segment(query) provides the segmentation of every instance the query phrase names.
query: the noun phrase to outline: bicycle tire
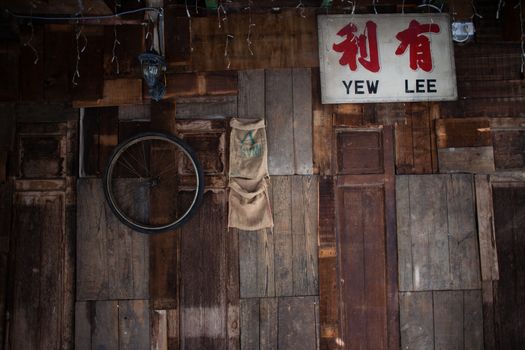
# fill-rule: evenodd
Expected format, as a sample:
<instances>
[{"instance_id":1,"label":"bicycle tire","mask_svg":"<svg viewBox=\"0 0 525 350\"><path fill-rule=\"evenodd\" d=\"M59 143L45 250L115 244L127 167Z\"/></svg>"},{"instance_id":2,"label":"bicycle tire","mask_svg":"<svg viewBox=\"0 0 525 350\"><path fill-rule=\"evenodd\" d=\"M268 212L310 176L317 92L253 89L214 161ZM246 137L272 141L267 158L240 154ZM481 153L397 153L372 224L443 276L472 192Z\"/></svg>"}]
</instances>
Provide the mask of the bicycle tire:
<instances>
[{"instance_id":1,"label":"bicycle tire","mask_svg":"<svg viewBox=\"0 0 525 350\"><path fill-rule=\"evenodd\" d=\"M120 143L113 151L105 167L103 177L103 189L105 198L108 205L115 216L125 225L136 231L148 234L164 232L173 230L184 224L196 211L201 204L204 190L204 180L202 167L193 150L182 140L174 135L158 132L143 132L129 138ZM186 159L190 162L191 167L194 171L195 185L193 197L189 206L180 217L163 224L147 222L151 214L147 211L148 219L140 220L131 217L124 208L123 203L119 203L115 192L117 187L113 182L118 180L123 181L134 181L137 185L148 189L148 194L153 187L158 186L161 181L160 173L153 181L153 175L149 173L145 145L149 141L153 141L164 142L168 145L173 145L185 158L177 159L171 167L175 166L176 176L179 176L178 172L180 167L180 162ZM131 177L117 177L120 158L124 156L128 150L131 155L131 148L137 145L142 145L143 154L146 168L146 172L149 177L142 177L138 171L134 174L130 171ZM121 172L127 172L129 163L120 162ZM129 205L136 205L131 197ZM178 202L174 205L178 211ZM151 208L151 199L148 207ZM149 147L147 151L152 151ZM137 159L133 157L131 159Z\"/></svg>"}]
</instances>

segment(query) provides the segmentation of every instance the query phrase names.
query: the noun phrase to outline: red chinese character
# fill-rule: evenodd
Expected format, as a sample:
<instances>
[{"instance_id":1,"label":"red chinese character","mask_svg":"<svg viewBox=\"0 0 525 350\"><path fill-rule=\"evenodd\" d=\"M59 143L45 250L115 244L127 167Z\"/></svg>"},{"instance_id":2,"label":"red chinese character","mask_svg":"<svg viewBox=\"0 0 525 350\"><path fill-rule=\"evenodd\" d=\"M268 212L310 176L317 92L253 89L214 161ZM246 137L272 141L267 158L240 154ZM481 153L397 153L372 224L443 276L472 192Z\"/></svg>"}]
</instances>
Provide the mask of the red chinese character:
<instances>
[{"instance_id":1,"label":"red chinese character","mask_svg":"<svg viewBox=\"0 0 525 350\"><path fill-rule=\"evenodd\" d=\"M333 43L333 49L337 52L343 53L339 61L340 65L348 65L351 71L357 70L357 60L366 69L372 72L378 72L380 67L379 64L376 29L377 25L371 21L366 21L364 34L358 35L359 36L353 34L357 31L357 27L353 23L349 23L336 34L343 37L346 36L346 39L337 44Z\"/></svg>"},{"instance_id":2,"label":"red chinese character","mask_svg":"<svg viewBox=\"0 0 525 350\"><path fill-rule=\"evenodd\" d=\"M440 29L437 24L420 24L417 20L412 20L407 29L398 33L395 37L401 42L395 53L397 55L401 55L405 52L407 47L410 46L410 68L416 71L418 67L427 72L429 72L432 68L432 60L430 46L430 41L427 36L421 34L426 33L439 33Z\"/></svg>"}]
</instances>

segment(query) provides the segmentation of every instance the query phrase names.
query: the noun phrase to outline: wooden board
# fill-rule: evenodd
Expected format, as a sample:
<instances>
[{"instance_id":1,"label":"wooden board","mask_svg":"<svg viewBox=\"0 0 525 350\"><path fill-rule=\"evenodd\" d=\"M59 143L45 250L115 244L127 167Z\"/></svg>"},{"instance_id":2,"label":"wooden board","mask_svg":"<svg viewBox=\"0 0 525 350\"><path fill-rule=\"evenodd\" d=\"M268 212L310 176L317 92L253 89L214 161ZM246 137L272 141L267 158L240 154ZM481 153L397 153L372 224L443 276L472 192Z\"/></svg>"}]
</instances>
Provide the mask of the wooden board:
<instances>
[{"instance_id":1,"label":"wooden board","mask_svg":"<svg viewBox=\"0 0 525 350\"><path fill-rule=\"evenodd\" d=\"M83 97L73 100L72 104L74 108L91 107L104 107L109 106L132 105L141 104L143 101L142 94L142 79L128 78L121 78L119 79L108 79L103 81L102 97L97 99L88 99Z\"/></svg>"},{"instance_id":2,"label":"wooden board","mask_svg":"<svg viewBox=\"0 0 525 350\"><path fill-rule=\"evenodd\" d=\"M314 172L323 175L330 175L332 166L332 138L333 134L332 129L332 105L323 105L321 102L320 74L318 69L312 69L312 89L313 129L313 160Z\"/></svg>"},{"instance_id":3,"label":"wooden board","mask_svg":"<svg viewBox=\"0 0 525 350\"><path fill-rule=\"evenodd\" d=\"M273 230L245 231L239 231L240 287L241 298L257 297L318 295L317 241L318 183L317 176L275 176L270 179L272 183L270 196L275 225Z\"/></svg>"},{"instance_id":4,"label":"wooden board","mask_svg":"<svg viewBox=\"0 0 525 350\"><path fill-rule=\"evenodd\" d=\"M497 130L493 132L494 148L494 159L496 170L521 169L525 167L524 147L525 135L525 130L521 130Z\"/></svg>"},{"instance_id":5,"label":"wooden board","mask_svg":"<svg viewBox=\"0 0 525 350\"><path fill-rule=\"evenodd\" d=\"M343 144L355 139L363 141L365 145L370 145L370 135L379 136L380 144L375 137L375 148L380 157L376 157L375 166L363 169L364 174L344 175L336 177L336 204L337 222L338 288L341 311L339 345L346 349L363 348L367 349L388 348L394 349L399 347L399 328L397 290L397 250L395 236L394 172L392 127L361 129L351 128L338 130L341 136L339 139ZM369 152L370 146L355 149ZM327 312L321 309L321 316ZM349 162L347 169L354 163ZM346 143L345 148L351 147Z\"/></svg>"},{"instance_id":6,"label":"wooden board","mask_svg":"<svg viewBox=\"0 0 525 350\"><path fill-rule=\"evenodd\" d=\"M44 97L47 102L60 102L69 101L71 94L71 79L70 66L73 42L74 34L70 25L64 25L53 24L51 25L46 25L44 37L45 42L44 57Z\"/></svg>"},{"instance_id":7,"label":"wooden board","mask_svg":"<svg viewBox=\"0 0 525 350\"><path fill-rule=\"evenodd\" d=\"M404 105L404 121L395 122L395 141L396 163L396 174L420 174L437 172L437 164L436 143L433 128L433 120L435 116L437 104L421 103ZM388 109L388 113L392 112Z\"/></svg>"},{"instance_id":8,"label":"wooden board","mask_svg":"<svg viewBox=\"0 0 525 350\"><path fill-rule=\"evenodd\" d=\"M24 68L19 70L19 101L43 101L44 95L44 35L44 26L33 24L32 29L29 25L20 27L22 40L25 44L30 40L30 44L36 51L34 52L29 45L21 45L20 50L19 65Z\"/></svg>"},{"instance_id":9,"label":"wooden board","mask_svg":"<svg viewBox=\"0 0 525 350\"><path fill-rule=\"evenodd\" d=\"M243 13L227 15L228 20L223 22L219 27L217 16L197 17L192 18L190 31L191 37L191 64L186 68L195 71L214 71L228 69L238 70L243 69L300 67L318 67L318 51L315 9L305 9L303 17L297 14L296 9L286 9L270 16L264 13L253 13L250 17ZM254 24L250 36L252 55L246 39L250 23ZM226 34L234 37L228 40L228 46Z\"/></svg>"},{"instance_id":10,"label":"wooden board","mask_svg":"<svg viewBox=\"0 0 525 350\"><path fill-rule=\"evenodd\" d=\"M488 119L476 118L460 119L438 119L435 126L437 137L437 146L440 148L465 147L477 147L492 146L492 137L491 133L490 122Z\"/></svg>"},{"instance_id":11,"label":"wooden board","mask_svg":"<svg viewBox=\"0 0 525 350\"><path fill-rule=\"evenodd\" d=\"M406 292L400 293L401 349L483 349L483 328L481 290L464 291L460 290L444 291Z\"/></svg>"},{"instance_id":12,"label":"wooden board","mask_svg":"<svg viewBox=\"0 0 525 350\"><path fill-rule=\"evenodd\" d=\"M294 153L293 104L293 96L292 69L283 69L281 70L267 70L265 78L266 114L266 127L268 143L268 166L270 175L290 175L295 173ZM276 89L277 85L280 88Z\"/></svg>"},{"instance_id":13,"label":"wooden board","mask_svg":"<svg viewBox=\"0 0 525 350\"><path fill-rule=\"evenodd\" d=\"M400 291L418 291L448 289L480 289L480 281L478 244L473 193L473 183L471 175L434 175L430 176L398 176L396 185L397 203ZM433 196L426 195L431 192Z\"/></svg>"},{"instance_id":14,"label":"wooden board","mask_svg":"<svg viewBox=\"0 0 525 350\"><path fill-rule=\"evenodd\" d=\"M239 323L239 320L228 320L227 291L228 276L226 231L226 195L224 191L210 192L205 193L203 202L198 212L180 229L181 239L181 266L180 329L181 349L203 348L224 349L228 348L228 321Z\"/></svg>"},{"instance_id":15,"label":"wooden board","mask_svg":"<svg viewBox=\"0 0 525 350\"><path fill-rule=\"evenodd\" d=\"M493 189L495 229L498 253L499 271L499 280L494 283L493 302L496 348L520 348L525 346L525 338L523 330L523 316L525 312L523 304L525 279L523 275L524 267L524 240L523 229L525 225L523 218L522 211L525 204L525 188L522 183L515 186L499 185Z\"/></svg>"},{"instance_id":16,"label":"wooden board","mask_svg":"<svg viewBox=\"0 0 525 350\"><path fill-rule=\"evenodd\" d=\"M10 344L10 349L35 349L42 347L49 349L57 349L70 346L72 318L69 308L72 296L68 293L73 287L69 269L65 261L66 251L70 249L66 237L68 233L66 226L65 209L66 200L63 192L25 192L15 194L14 205L16 213L13 221L15 237L13 256L13 294L12 315L9 332Z\"/></svg>"},{"instance_id":17,"label":"wooden board","mask_svg":"<svg viewBox=\"0 0 525 350\"><path fill-rule=\"evenodd\" d=\"M318 301L318 297L294 297L292 298L280 298L278 308L278 349L294 349L315 350L319 349Z\"/></svg>"},{"instance_id":18,"label":"wooden board","mask_svg":"<svg viewBox=\"0 0 525 350\"><path fill-rule=\"evenodd\" d=\"M482 173L489 173L495 171L493 147L489 146L485 147L474 147L452 148L448 148L438 149L439 167L439 171L442 173L455 173L459 172Z\"/></svg>"},{"instance_id":19,"label":"wooden board","mask_svg":"<svg viewBox=\"0 0 525 350\"><path fill-rule=\"evenodd\" d=\"M77 300L136 299L143 299L148 297L148 266L149 256L147 241L147 237L128 228L118 221L107 205L102 190L102 185L100 179L83 179L78 182L77 240ZM137 210L146 210L147 201L141 200L136 202ZM137 193L138 198L148 198L146 193ZM121 184L125 187L125 179Z\"/></svg>"},{"instance_id":20,"label":"wooden board","mask_svg":"<svg viewBox=\"0 0 525 350\"><path fill-rule=\"evenodd\" d=\"M312 126L313 118L312 114L311 73L311 69L294 69L292 72L292 79L293 91L292 95L293 101L293 129L295 174L307 175L313 173L313 153Z\"/></svg>"},{"instance_id":21,"label":"wooden board","mask_svg":"<svg viewBox=\"0 0 525 350\"><path fill-rule=\"evenodd\" d=\"M150 322L150 313L147 300L110 300L106 301L93 301L77 302L75 306L75 348L80 350L103 349L125 349L136 350L149 348L150 344L150 334L149 330Z\"/></svg>"},{"instance_id":22,"label":"wooden board","mask_svg":"<svg viewBox=\"0 0 525 350\"><path fill-rule=\"evenodd\" d=\"M239 87L238 102L238 116L241 118L252 118L263 119L265 116L265 75L264 70L247 70L238 72L238 83Z\"/></svg>"},{"instance_id":23,"label":"wooden board","mask_svg":"<svg viewBox=\"0 0 525 350\"><path fill-rule=\"evenodd\" d=\"M237 117L237 96L221 96L219 97L209 96L207 97L179 98L176 99L176 117L179 119L213 119Z\"/></svg>"}]
</instances>

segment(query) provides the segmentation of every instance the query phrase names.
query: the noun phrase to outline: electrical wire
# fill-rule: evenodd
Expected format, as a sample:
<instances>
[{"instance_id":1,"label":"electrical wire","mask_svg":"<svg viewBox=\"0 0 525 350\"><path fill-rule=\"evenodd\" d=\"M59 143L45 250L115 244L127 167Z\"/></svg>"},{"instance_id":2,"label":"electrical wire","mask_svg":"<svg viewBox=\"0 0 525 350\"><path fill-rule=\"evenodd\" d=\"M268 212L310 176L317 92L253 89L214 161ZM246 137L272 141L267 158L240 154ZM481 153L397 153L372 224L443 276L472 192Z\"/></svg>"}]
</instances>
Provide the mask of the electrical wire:
<instances>
[{"instance_id":1,"label":"electrical wire","mask_svg":"<svg viewBox=\"0 0 525 350\"><path fill-rule=\"evenodd\" d=\"M163 13L162 8L148 7L136 9L121 12L111 15L89 16L81 16L59 17L36 16L30 15L24 15L16 14L7 9L4 11L9 15L15 18L22 19L36 20L51 21L79 21L100 20L117 18L123 16L141 12L152 11L156 11L160 16Z\"/></svg>"}]
</instances>

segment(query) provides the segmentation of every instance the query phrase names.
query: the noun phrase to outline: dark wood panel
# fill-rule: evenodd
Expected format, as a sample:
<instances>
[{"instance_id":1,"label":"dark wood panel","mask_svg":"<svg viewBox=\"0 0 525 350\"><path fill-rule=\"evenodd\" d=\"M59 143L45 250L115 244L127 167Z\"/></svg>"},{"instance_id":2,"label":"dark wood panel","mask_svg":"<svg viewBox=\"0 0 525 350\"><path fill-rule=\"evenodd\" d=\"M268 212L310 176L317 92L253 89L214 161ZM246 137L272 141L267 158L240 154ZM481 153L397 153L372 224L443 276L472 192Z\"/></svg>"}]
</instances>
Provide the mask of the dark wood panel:
<instances>
[{"instance_id":1,"label":"dark wood panel","mask_svg":"<svg viewBox=\"0 0 525 350\"><path fill-rule=\"evenodd\" d=\"M487 119L476 119L470 118L468 119L444 119L436 120L436 125L437 143L439 148L461 147L473 147L492 146L492 139L490 125L490 121Z\"/></svg>"},{"instance_id":2,"label":"dark wood panel","mask_svg":"<svg viewBox=\"0 0 525 350\"><path fill-rule=\"evenodd\" d=\"M0 73L4 81L9 83L4 83L0 88L0 101L9 101L13 102L17 101L19 93L18 89L19 81L19 62L18 58L19 54L19 44L14 40L10 40L5 37L0 45Z\"/></svg>"},{"instance_id":3,"label":"dark wood panel","mask_svg":"<svg viewBox=\"0 0 525 350\"><path fill-rule=\"evenodd\" d=\"M336 132L337 168L338 174L372 174L383 173L382 135L381 131L373 130L368 131L350 131Z\"/></svg>"},{"instance_id":4,"label":"dark wood panel","mask_svg":"<svg viewBox=\"0 0 525 350\"><path fill-rule=\"evenodd\" d=\"M525 249L523 230L525 223L523 212L525 205L525 187L497 187L493 191L496 238L498 251L499 273L499 280L494 283L494 307L496 348L517 349L525 346L525 325L522 320L525 314L525 309L521 301L525 298L524 294L525 280L524 272L525 268Z\"/></svg>"},{"instance_id":5,"label":"dark wood panel","mask_svg":"<svg viewBox=\"0 0 525 350\"><path fill-rule=\"evenodd\" d=\"M227 295L228 269L226 256L227 252L226 205L226 195L223 191L205 193L202 205L197 213L180 229L181 233L181 295L180 303L181 307L181 349L205 348L224 349L228 348L227 301Z\"/></svg>"},{"instance_id":6,"label":"dark wood panel","mask_svg":"<svg viewBox=\"0 0 525 350\"><path fill-rule=\"evenodd\" d=\"M71 83L72 99L77 100L81 99L96 100L103 97L103 82L104 36L104 29L97 27L85 27L81 29L77 48L77 41L72 46L73 53L71 60L73 69L71 73L73 77ZM75 71L77 62L77 53L79 58L78 65L78 76L75 77ZM74 35L78 35L78 31Z\"/></svg>"},{"instance_id":7,"label":"dark wood panel","mask_svg":"<svg viewBox=\"0 0 525 350\"><path fill-rule=\"evenodd\" d=\"M147 237L128 228L119 222L107 205L103 194L101 181L97 179L86 179L78 181L77 243L77 300L135 299L145 299L148 295L148 270L149 252L147 248ZM149 201L143 200L136 201L137 210L145 211ZM137 193L137 198L148 198L148 193ZM125 187L127 179L119 184Z\"/></svg>"},{"instance_id":8,"label":"dark wood panel","mask_svg":"<svg viewBox=\"0 0 525 350\"><path fill-rule=\"evenodd\" d=\"M318 69L312 69L311 78L312 76L312 90L313 136L312 135L314 173L318 173L322 175L330 175L332 168L332 140L333 136L332 123L332 113L333 105L321 104L320 74Z\"/></svg>"},{"instance_id":9,"label":"dark wood panel","mask_svg":"<svg viewBox=\"0 0 525 350\"><path fill-rule=\"evenodd\" d=\"M318 297L294 297L292 298L280 298L278 308L278 349L294 349L315 350L319 349L318 324Z\"/></svg>"},{"instance_id":10,"label":"dark wood panel","mask_svg":"<svg viewBox=\"0 0 525 350\"><path fill-rule=\"evenodd\" d=\"M493 131L494 149L494 160L496 169L500 170L507 169L519 169L525 167L525 130L517 130L499 131Z\"/></svg>"},{"instance_id":11,"label":"dark wood panel","mask_svg":"<svg viewBox=\"0 0 525 350\"><path fill-rule=\"evenodd\" d=\"M30 39L30 45L21 45L20 50L19 65L24 68L19 70L19 101L30 101L34 102L43 100L44 96L44 26L35 24L28 26L21 26L21 39L26 44ZM31 45L36 51L36 53L32 50Z\"/></svg>"},{"instance_id":12,"label":"dark wood panel","mask_svg":"<svg viewBox=\"0 0 525 350\"><path fill-rule=\"evenodd\" d=\"M44 97L47 102L61 102L68 101L71 96L71 79L72 75L71 68L71 56L73 44L73 40L74 34L70 25L60 25L54 24L52 25L46 25L44 37L45 43L44 58Z\"/></svg>"},{"instance_id":13,"label":"dark wood panel","mask_svg":"<svg viewBox=\"0 0 525 350\"><path fill-rule=\"evenodd\" d=\"M64 259L68 245L65 212L65 193L43 193L25 192L16 195L14 205L16 213L13 224L16 239L14 243L13 290L13 296L12 317L9 334L10 340L10 349L38 349L42 346L48 349L58 349L71 346L69 333L73 321L69 318L70 310L66 308L71 304L69 290L73 289L69 268Z\"/></svg>"},{"instance_id":14,"label":"dark wood panel","mask_svg":"<svg viewBox=\"0 0 525 350\"><path fill-rule=\"evenodd\" d=\"M411 292L407 293L401 292L399 297L400 307L400 323L401 349L409 349L434 350L433 300L431 291L427 292Z\"/></svg>"}]
</instances>

